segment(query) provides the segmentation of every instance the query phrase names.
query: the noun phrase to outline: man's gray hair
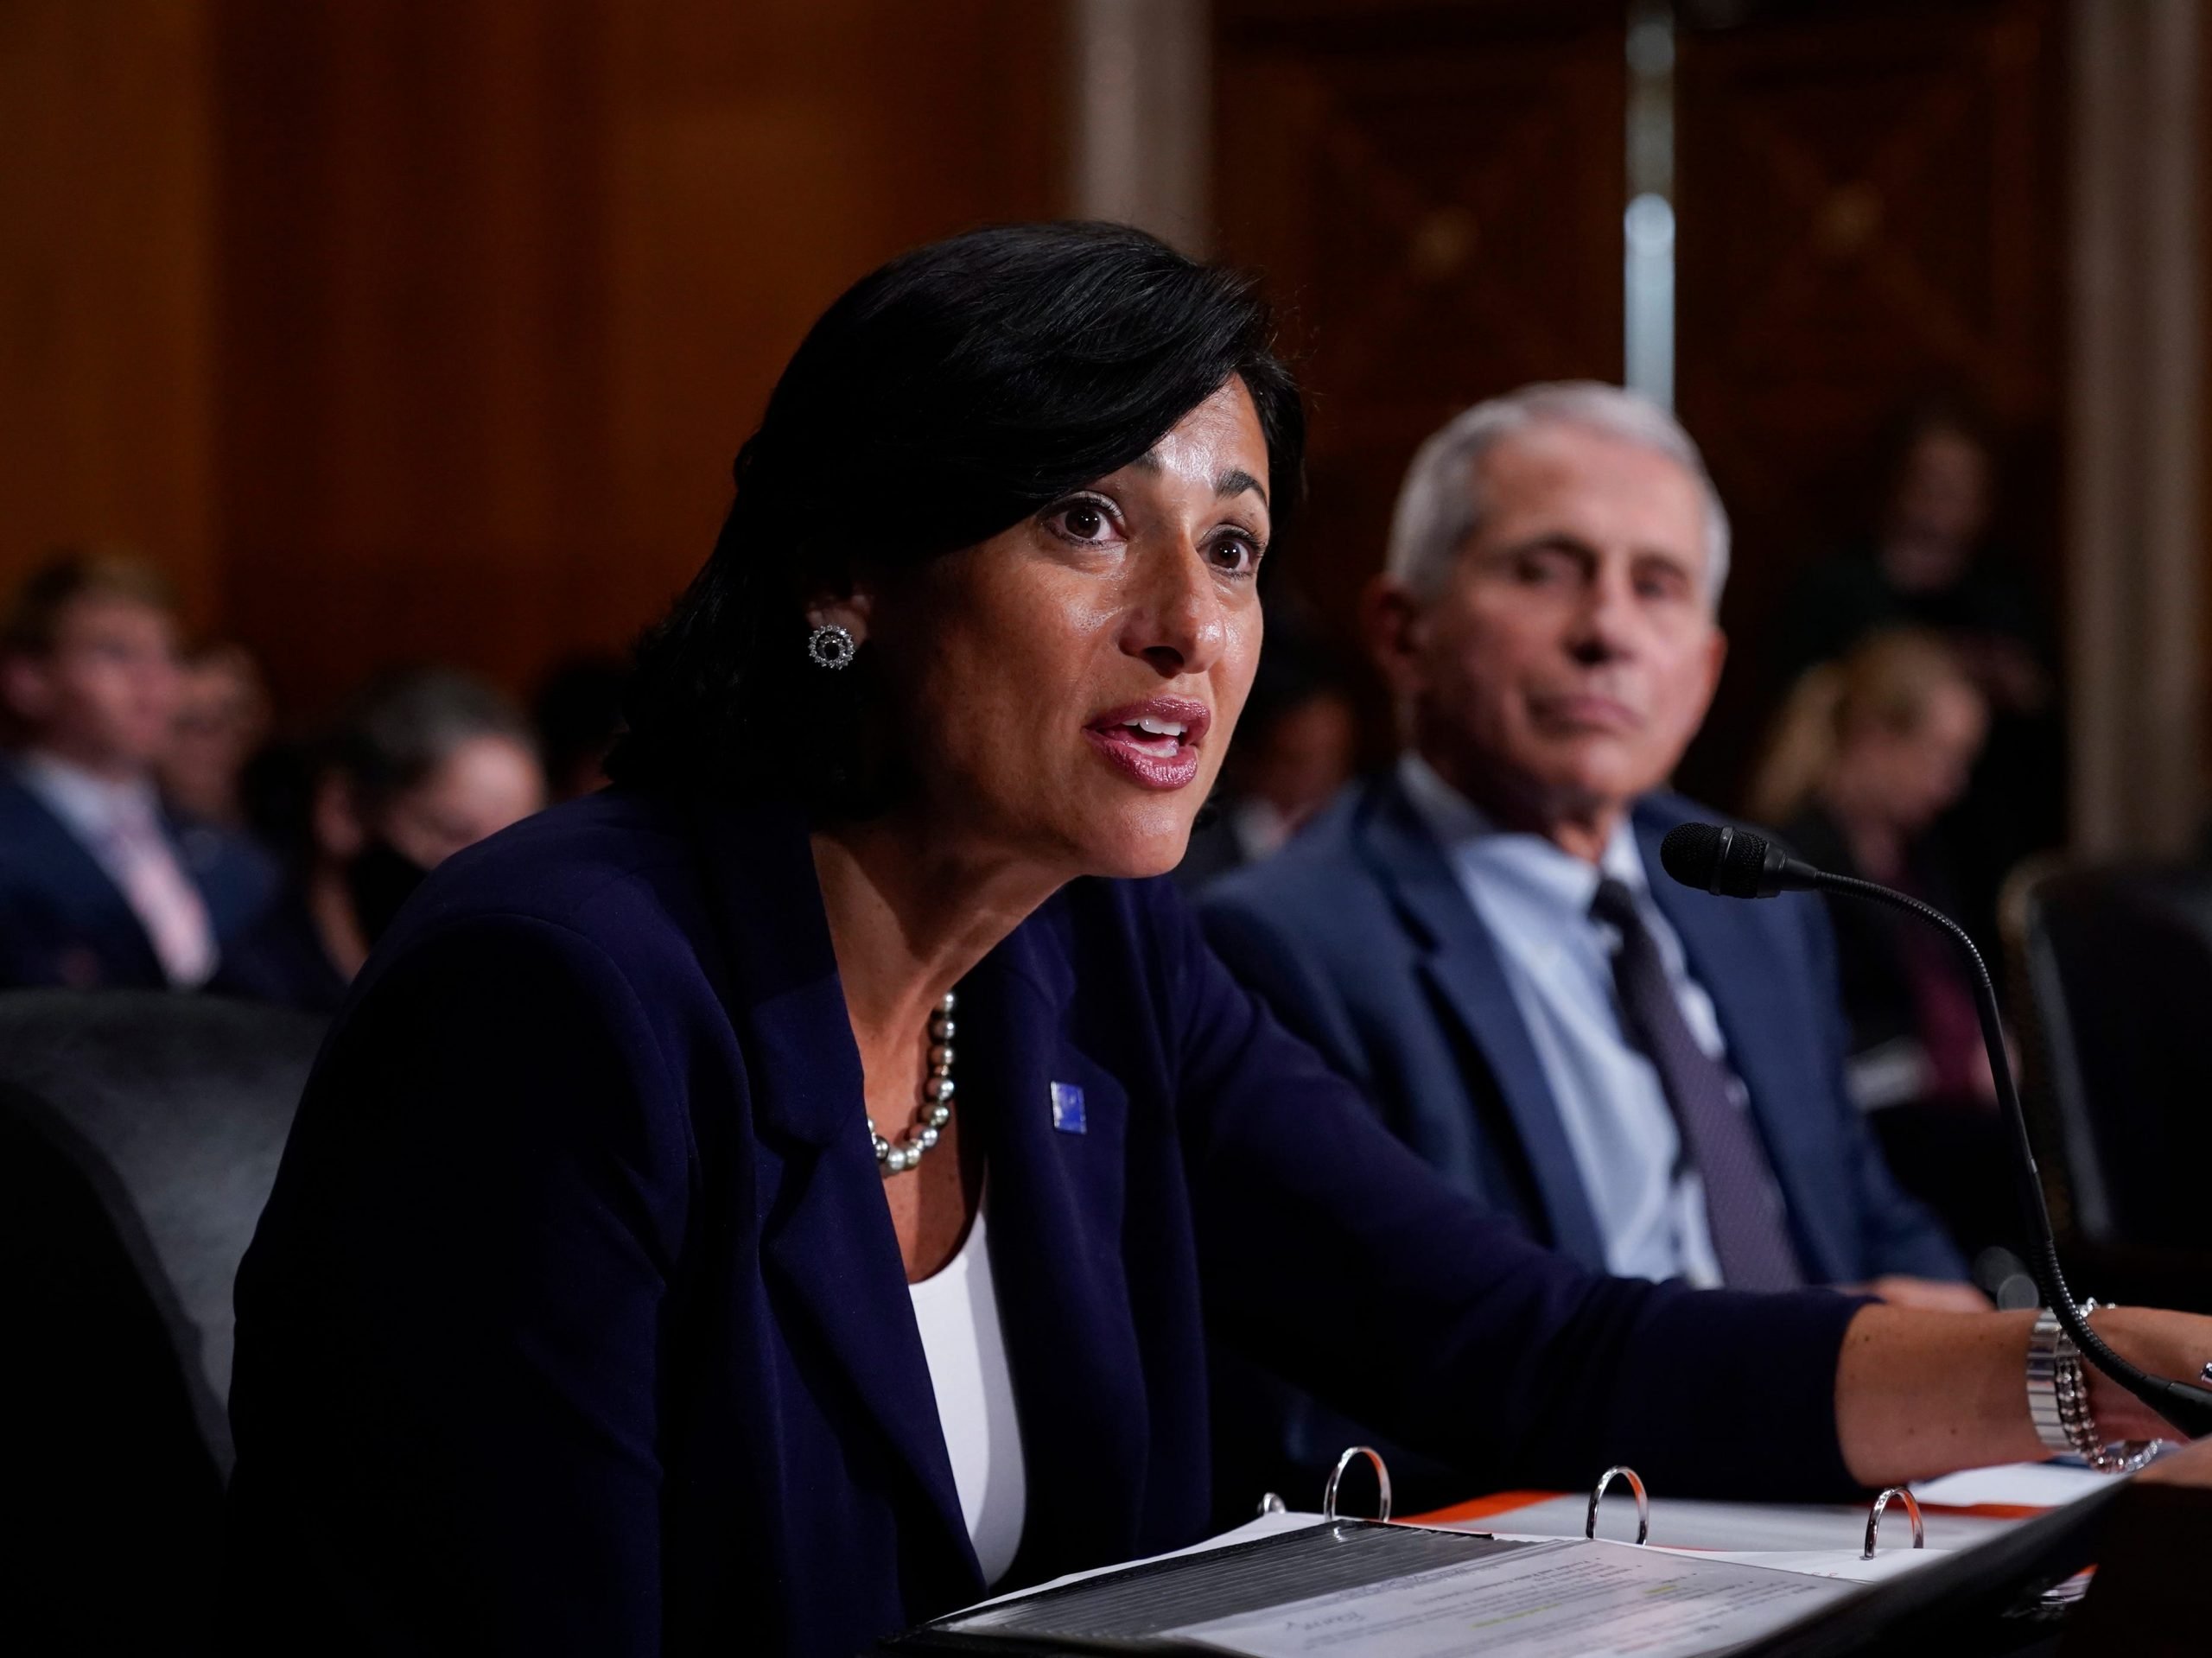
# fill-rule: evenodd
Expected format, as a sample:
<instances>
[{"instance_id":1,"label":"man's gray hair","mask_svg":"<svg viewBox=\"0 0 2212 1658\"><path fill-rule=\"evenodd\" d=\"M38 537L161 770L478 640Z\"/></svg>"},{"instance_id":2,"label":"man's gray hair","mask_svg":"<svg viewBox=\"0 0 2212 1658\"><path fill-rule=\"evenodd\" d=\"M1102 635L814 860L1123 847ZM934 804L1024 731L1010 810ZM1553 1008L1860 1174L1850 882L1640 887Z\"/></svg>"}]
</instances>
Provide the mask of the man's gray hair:
<instances>
[{"instance_id":1,"label":"man's gray hair","mask_svg":"<svg viewBox=\"0 0 2212 1658\"><path fill-rule=\"evenodd\" d=\"M1698 481L1705 498L1707 550L1706 584L1716 610L1730 566L1729 519L1695 442L1670 413L1637 393L1596 381L1537 383L1475 405L1461 413L1421 444L1409 467L1394 511L1387 558L1387 571L1425 600L1438 592L1465 542L1481 528L1486 507L1475 470L1483 454L1510 436L1545 424L1578 427L1655 452L1678 464Z\"/></svg>"}]
</instances>

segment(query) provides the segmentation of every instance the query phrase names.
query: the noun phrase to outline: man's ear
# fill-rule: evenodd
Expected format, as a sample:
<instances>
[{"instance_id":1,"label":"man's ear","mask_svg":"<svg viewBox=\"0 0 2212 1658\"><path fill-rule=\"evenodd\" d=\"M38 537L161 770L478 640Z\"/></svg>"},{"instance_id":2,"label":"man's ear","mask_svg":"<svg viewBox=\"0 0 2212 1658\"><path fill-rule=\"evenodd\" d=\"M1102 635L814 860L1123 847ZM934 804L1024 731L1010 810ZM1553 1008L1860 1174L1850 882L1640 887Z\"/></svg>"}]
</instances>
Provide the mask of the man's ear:
<instances>
[{"instance_id":1,"label":"man's ear","mask_svg":"<svg viewBox=\"0 0 2212 1658\"><path fill-rule=\"evenodd\" d=\"M44 725L51 716L54 698L52 677L43 662L29 652L19 650L0 655L0 706L17 722L35 729Z\"/></svg>"},{"instance_id":2,"label":"man's ear","mask_svg":"<svg viewBox=\"0 0 2212 1658\"><path fill-rule=\"evenodd\" d=\"M1402 581L1385 571L1372 576L1363 590L1360 604L1361 630L1371 657L1396 700L1402 704L1417 691L1419 680L1418 659L1424 632L1424 607Z\"/></svg>"},{"instance_id":3,"label":"man's ear","mask_svg":"<svg viewBox=\"0 0 2212 1658\"><path fill-rule=\"evenodd\" d=\"M1716 621L1708 646L1707 675L1703 702L1699 717L1700 727L1710 709L1720 682L1729 649L1729 643L1726 636Z\"/></svg>"}]
</instances>

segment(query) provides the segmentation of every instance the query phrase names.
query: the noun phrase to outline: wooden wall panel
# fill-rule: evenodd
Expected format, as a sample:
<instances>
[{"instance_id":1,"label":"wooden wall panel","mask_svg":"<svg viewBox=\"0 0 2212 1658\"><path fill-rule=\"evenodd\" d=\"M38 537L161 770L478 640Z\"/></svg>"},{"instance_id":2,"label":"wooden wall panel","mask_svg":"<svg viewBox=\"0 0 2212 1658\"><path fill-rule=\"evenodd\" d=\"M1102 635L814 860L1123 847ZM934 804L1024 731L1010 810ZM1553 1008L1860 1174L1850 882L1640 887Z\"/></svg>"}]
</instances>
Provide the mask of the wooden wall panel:
<instances>
[{"instance_id":1,"label":"wooden wall panel","mask_svg":"<svg viewBox=\"0 0 2212 1658\"><path fill-rule=\"evenodd\" d=\"M710 0L221 0L218 35L221 270L219 505L226 613L296 708L321 708L383 658L432 656L471 664L519 686L560 651L624 644L698 565L727 499L728 463L804 326L849 281L903 245L989 219L1050 214L1060 201L1063 151L1056 13L1018 0L762 0L738 8Z\"/></svg>"},{"instance_id":2,"label":"wooden wall panel","mask_svg":"<svg viewBox=\"0 0 2212 1658\"><path fill-rule=\"evenodd\" d=\"M212 596L208 299L212 278L211 163L204 8L194 0L7 0L0 5L0 588L9 588L55 543L94 539L129 541L170 565L195 616L207 615Z\"/></svg>"},{"instance_id":3,"label":"wooden wall panel","mask_svg":"<svg viewBox=\"0 0 2212 1658\"><path fill-rule=\"evenodd\" d=\"M1625 197L1624 48L1619 5L1389 4L1372 0L1224 0L1216 43L1216 200L1224 256L1257 270L1285 315L1312 398L1311 511L1289 551L1288 580L1348 644L1359 589L1380 563L1391 505L1412 449L1457 409L1530 379L1618 376L1622 370L1622 208Z\"/></svg>"},{"instance_id":4,"label":"wooden wall panel","mask_svg":"<svg viewBox=\"0 0 2212 1658\"><path fill-rule=\"evenodd\" d=\"M1678 405L1731 507L1739 549L1726 608L1737 647L1720 702L1688 770L1693 787L1726 797L1748 766L1772 684L1759 648L1759 629L1803 566L1866 526L1876 454L1888 427L1910 403L1934 396L1963 402L1991 420L2005 448L1999 538L2027 558L2051 601L2057 600L2064 252L2063 48L2056 8L2047 0L1963 0L1950 5L1796 4L1758 9L1741 26L1682 33L1677 79Z\"/></svg>"}]
</instances>

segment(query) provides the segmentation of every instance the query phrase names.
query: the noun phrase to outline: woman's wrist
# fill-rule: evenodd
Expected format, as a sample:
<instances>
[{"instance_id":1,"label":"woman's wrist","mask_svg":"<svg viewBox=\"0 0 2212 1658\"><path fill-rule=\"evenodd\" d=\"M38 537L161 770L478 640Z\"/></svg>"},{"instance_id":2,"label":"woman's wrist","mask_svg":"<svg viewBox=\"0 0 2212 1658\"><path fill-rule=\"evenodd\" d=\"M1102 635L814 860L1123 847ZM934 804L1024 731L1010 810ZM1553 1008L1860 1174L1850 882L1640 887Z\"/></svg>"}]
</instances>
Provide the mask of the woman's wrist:
<instances>
[{"instance_id":1,"label":"woman's wrist","mask_svg":"<svg viewBox=\"0 0 2212 1658\"><path fill-rule=\"evenodd\" d=\"M2031 1421L2024 1383L2032 1312L1971 1314L1922 1312L1876 1305L1862 1308L1847 1330L1838 1367L1837 1418L1840 1449L1853 1477L1871 1486L1884 1486L1974 1466L2036 1459L2044 1455Z\"/></svg>"}]
</instances>

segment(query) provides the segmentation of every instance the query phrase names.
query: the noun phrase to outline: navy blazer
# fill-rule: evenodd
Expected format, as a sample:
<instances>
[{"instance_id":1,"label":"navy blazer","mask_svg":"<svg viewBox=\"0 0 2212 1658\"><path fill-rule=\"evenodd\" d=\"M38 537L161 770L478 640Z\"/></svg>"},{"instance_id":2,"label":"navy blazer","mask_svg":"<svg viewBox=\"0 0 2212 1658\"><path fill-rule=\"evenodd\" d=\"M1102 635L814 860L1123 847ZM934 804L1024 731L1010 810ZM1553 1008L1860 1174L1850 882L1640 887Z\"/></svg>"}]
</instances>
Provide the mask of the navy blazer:
<instances>
[{"instance_id":1,"label":"navy blazer","mask_svg":"<svg viewBox=\"0 0 2212 1658\"><path fill-rule=\"evenodd\" d=\"M149 937L121 890L74 833L3 761L0 761L0 988L162 988L168 982ZM242 932L272 900L278 883L275 862L252 841L209 824L167 816L163 823L181 867L202 897L219 948Z\"/></svg>"},{"instance_id":2,"label":"navy blazer","mask_svg":"<svg viewBox=\"0 0 2212 1658\"><path fill-rule=\"evenodd\" d=\"M1506 977L1499 950L1435 840L1393 774L1352 788L1280 854L1208 888L1202 905L1208 937L1240 979L1360 1087L1384 1122L1456 1189L1516 1222L1528 1236L1602 1271L1605 1246L1546 1077ZM1692 973L1709 994L1784 1197L1799 1258L1812 1281L1850 1284L1889 1273L1961 1280L1966 1266L1934 1216L1897 1186L1843 1081L1850 1041L1829 924L1819 899L1801 893L1749 903L1694 892L1660 874L1659 842L1671 827L1707 815L1679 797L1660 794L1638 803L1632 821L1656 904L1681 937Z\"/></svg>"},{"instance_id":3,"label":"navy blazer","mask_svg":"<svg viewBox=\"0 0 2212 1658\"><path fill-rule=\"evenodd\" d=\"M781 810L683 809L620 788L532 818L441 867L380 943L320 1058L238 1288L228 1650L839 1654L982 1595L867 1127L861 1077L803 822ZM1585 1485L1609 1461L1632 1460L1662 1490L1815 1496L1850 1490L1833 1425L1834 1368L1853 1302L1821 1291L1766 1298L1606 1279L1535 1247L1460 1197L1386 1133L1340 1080L1234 983L1166 880L1074 883L1017 928L962 984L960 1112L990 1167L990 1248L1027 1471L1027 1524L1009 1585L1195 1541L1210 1514L1206 1337L1274 1356L1306 1384L1464 1470L1467 1485ZM1052 1083L1084 1091L1084 1130L1055 1129Z\"/></svg>"}]
</instances>

